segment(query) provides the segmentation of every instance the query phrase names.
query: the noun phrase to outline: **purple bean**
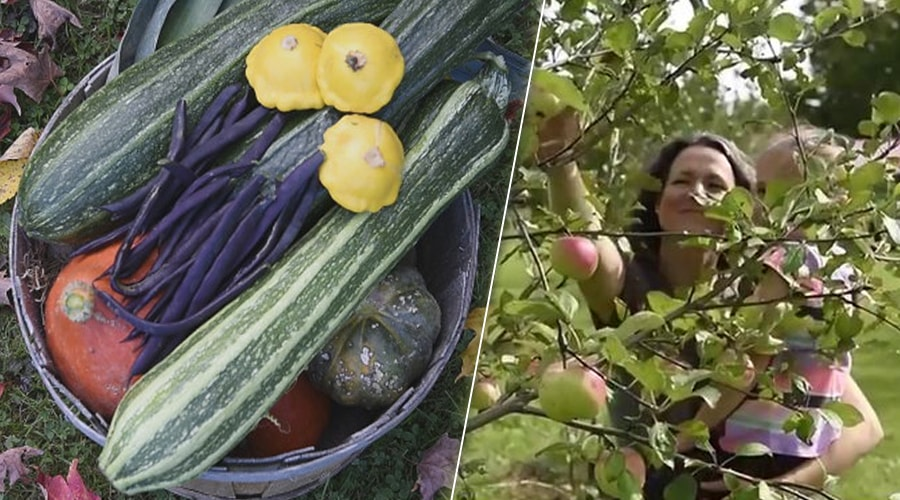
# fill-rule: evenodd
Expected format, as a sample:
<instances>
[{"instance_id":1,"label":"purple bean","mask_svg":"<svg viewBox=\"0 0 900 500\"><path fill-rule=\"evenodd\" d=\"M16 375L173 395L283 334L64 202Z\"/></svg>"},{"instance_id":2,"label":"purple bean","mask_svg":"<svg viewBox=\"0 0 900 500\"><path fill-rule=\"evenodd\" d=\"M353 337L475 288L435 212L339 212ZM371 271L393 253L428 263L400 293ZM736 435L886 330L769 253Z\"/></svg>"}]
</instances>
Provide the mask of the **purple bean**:
<instances>
[{"instance_id":1,"label":"purple bean","mask_svg":"<svg viewBox=\"0 0 900 500\"><path fill-rule=\"evenodd\" d=\"M225 128L229 127L242 117L244 113L250 105L253 97L249 87L247 87L240 99L230 108L224 118L223 125L221 125Z\"/></svg>"},{"instance_id":2,"label":"purple bean","mask_svg":"<svg viewBox=\"0 0 900 500\"><path fill-rule=\"evenodd\" d=\"M203 277L196 294L192 300L192 304L206 304L213 296L217 294L223 283L234 276L237 267L255 247L257 242L252 240L251 237L262 220L268 207L272 200L267 200L251 208L228 239L208 270Z\"/></svg>"},{"instance_id":3,"label":"purple bean","mask_svg":"<svg viewBox=\"0 0 900 500\"><path fill-rule=\"evenodd\" d=\"M175 292L173 300L177 305L189 304L187 311L191 313L201 306L196 297L202 279L212 265L213 261L239 222L241 214L252 204L266 179L261 176L254 176L248 183L243 186L233 201L232 207L222 215L219 224L201 248L194 263L188 271L183 283Z\"/></svg>"},{"instance_id":4,"label":"purple bean","mask_svg":"<svg viewBox=\"0 0 900 500\"><path fill-rule=\"evenodd\" d=\"M265 258L264 262L268 264L272 264L280 258L301 232L301 231L311 210L313 203L318 195L325 191L319 182L317 177L313 177L310 181L298 207L293 213L289 223L270 255Z\"/></svg>"},{"instance_id":5,"label":"purple bean","mask_svg":"<svg viewBox=\"0 0 900 500\"><path fill-rule=\"evenodd\" d=\"M187 167L193 169L199 164L217 152L244 136L256 127L262 122L271 111L263 107L258 107L250 112L231 127L222 131L201 144L193 148L183 159L182 163Z\"/></svg>"},{"instance_id":6,"label":"purple bean","mask_svg":"<svg viewBox=\"0 0 900 500\"><path fill-rule=\"evenodd\" d=\"M240 91L240 84L233 84L224 88L213 100L198 120L191 133L188 137L187 144L193 147L217 117L221 116L228 102Z\"/></svg>"},{"instance_id":7,"label":"purple bean","mask_svg":"<svg viewBox=\"0 0 900 500\"><path fill-rule=\"evenodd\" d=\"M286 114L277 111L274 116L265 127L260 135L240 158L240 161L247 160L257 162L263 156L265 152L278 136L282 129L286 121Z\"/></svg>"},{"instance_id":8,"label":"purple bean","mask_svg":"<svg viewBox=\"0 0 900 500\"><path fill-rule=\"evenodd\" d=\"M70 254L70 258L87 253L105 246L113 242L121 237L129 231L130 223L118 227L101 236L89 241L78 247Z\"/></svg>"},{"instance_id":9,"label":"purple bean","mask_svg":"<svg viewBox=\"0 0 900 500\"><path fill-rule=\"evenodd\" d=\"M143 201L146 197L153 185L153 180L152 180L130 194L120 199L100 207L103 210L110 213L112 221L118 220L132 216L138 212Z\"/></svg>"},{"instance_id":10,"label":"purple bean","mask_svg":"<svg viewBox=\"0 0 900 500\"><path fill-rule=\"evenodd\" d=\"M174 113L172 131L169 150L166 157L170 161L175 161L181 157L185 144L186 126L187 122L186 107L186 101L181 98L178 102Z\"/></svg>"}]
</instances>

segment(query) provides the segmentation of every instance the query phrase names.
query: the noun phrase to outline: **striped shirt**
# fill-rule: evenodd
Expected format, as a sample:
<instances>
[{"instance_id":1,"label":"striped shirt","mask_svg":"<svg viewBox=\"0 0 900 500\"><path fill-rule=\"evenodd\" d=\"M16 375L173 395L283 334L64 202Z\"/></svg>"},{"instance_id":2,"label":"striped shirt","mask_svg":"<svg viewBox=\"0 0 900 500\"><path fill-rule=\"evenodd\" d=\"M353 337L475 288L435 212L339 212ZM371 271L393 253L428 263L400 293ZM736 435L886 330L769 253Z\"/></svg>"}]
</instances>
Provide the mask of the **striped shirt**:
<instances>
[{"instance_id":1,"label":"striped shirt","mask_svg":"<svg viewBox=\"0 0 900 500\"><path fill-rule=\"evenodd\" d=\"M810 412L815 423L814 432L805 440L792 431L784 431L785 423L795 414L794 410L778 402L749 396L724 422L724 430L718 445L724 450L735 454L742 444L762 443L775 454L799 457L820 457L840 435L841 427L824 418L821 407L830 402L840 400L850 375L851 357L848 351L830 357L822 354L815 339L805 330L784 335L784 349L773 357L770 365L774 373L774 386L788 405ZM766 255L763 262L784 277L793 290L800 289L809 294L822 294L824 283L814 276L822 266L822 260L815 248L790 245L775 248ZM812 317L821 314L821 299L810 299L805 305ZM806 254L798 256L798 250Z\"/></svg>"}]
</instances>

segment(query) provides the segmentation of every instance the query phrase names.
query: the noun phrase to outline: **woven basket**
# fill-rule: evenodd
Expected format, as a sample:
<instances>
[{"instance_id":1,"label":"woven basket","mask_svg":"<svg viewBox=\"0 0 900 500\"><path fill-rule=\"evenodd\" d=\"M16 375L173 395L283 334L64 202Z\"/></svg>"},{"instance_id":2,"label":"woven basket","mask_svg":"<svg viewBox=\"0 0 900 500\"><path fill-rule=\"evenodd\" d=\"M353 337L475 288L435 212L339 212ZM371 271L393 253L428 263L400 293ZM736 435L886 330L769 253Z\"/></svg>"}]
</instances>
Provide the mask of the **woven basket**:
<instances>
[{"instance_id":1,"label":"woven basket","mask_svg":"<svg viewBox=\"0 0 900 500\"><path fill-rule=\"evenodd\" d=\"M223 498L294 498L319 486L346 466L372 443L402 422L425 398L439 377L455 349L470 304L476 269L479 216L467 191L451 203L422 237L415 248L416 260L430 292L435 296L442 310L442 324L431 362L422 378L390 407L381 411L368 411L335 405L330 423L317 449L308 448L265 459L225 458L196 479L169 490L183 497L200 499ZM26 346L33 364L54 401L68 420L81 432L99 445L104 445L108 422L87 409L57 378L44 341L42 301L68 250L30 240L19 227L17 221L18 209L14 208L10 247L10 268L12 272L14 305ZM47 125L43 137L60 120L105 83L114 58L110 57L89 73L64 100Z\"/></svg>"}]
</instances>

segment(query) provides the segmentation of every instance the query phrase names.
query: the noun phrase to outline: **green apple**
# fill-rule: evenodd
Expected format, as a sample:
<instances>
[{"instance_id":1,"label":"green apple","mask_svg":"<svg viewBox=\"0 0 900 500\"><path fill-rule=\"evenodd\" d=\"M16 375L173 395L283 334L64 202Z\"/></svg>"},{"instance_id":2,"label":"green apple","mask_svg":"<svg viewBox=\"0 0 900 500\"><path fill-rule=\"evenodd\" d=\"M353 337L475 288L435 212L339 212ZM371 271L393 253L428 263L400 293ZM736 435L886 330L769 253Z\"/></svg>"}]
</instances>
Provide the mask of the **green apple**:
<instances>
[{"instance_id":1,"label":"green apple","mask_svg":"<svg viewBox=\"0 0 900 500\"><path fill-rule=\"evenodd\" d=\"M565 422L574 419L590 419L596 417L605 406L607 401L607 388L604 379L593 371L584 367L575 360L570 360L564 369L561 362L555 362L548 366L542 374L538 386L538 399L542 409L552 419Z\"/></svg>"},{"instance_id":2,"label":"green apple","mask_svg":"<svg viewBox=\"0 0 900 500\"><path fill-rule=\"evenodd\" d=\"M590 278L597 269L599 259L596 247L590 239L579 236L565 236L554 241L550 249L550 258L551 264L555 270L564 276L581 281Z\"/></svg>"},{"instance_id":3,"label":"green apple","mask_svg":"<svg viewBox=\"0 0 900 500\"><path fill-rule=\"evenodd\" d=\"M495 381L488 379L479 379L474 385L470 405L471 408L477 411L481 411L494 405L499 400L502 395L501 391Z\"/></svg>"},{"instance_id":4,"label":"green apple","mask_svg":"<svg viewBox=\"0 0 900 500\"><path fill-rule=\"evenodd\" d=\"M525 110L526 117L531 117L535 119L538 125L560 113L566 108L566 103L555 94L539 85L533 84L530 89L527 104Z\"/></svg>"}]
</instances>

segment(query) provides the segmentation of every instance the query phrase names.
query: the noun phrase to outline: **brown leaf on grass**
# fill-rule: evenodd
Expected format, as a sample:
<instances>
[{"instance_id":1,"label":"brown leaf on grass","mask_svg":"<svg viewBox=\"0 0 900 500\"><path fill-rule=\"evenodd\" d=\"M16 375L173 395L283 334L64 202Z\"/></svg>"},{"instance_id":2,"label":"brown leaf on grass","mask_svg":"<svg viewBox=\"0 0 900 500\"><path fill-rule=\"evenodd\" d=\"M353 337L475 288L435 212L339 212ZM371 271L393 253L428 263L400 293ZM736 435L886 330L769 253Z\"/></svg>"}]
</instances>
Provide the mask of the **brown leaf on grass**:
<instances>
[{"instance_id":1,"label":"brown leaf on grass","mask_svg":"<svg viewBox=\"0 0 900 500\"><path fill-rule=\"evenodd\" d=\"M87 488L82 478L77 470L78 459L74 459L70 465L66 479L59 475L53 476L48 476L42 473L38 475L38 484L44 490L46 500L101 500L101 497Z\"/></svg>"},{"instance_id":2,"label":"brown leaf on grass","mask_svg":"<svg viewBox=\"0 0 900 500\"><path fill-rule=\"evenodd\" d=\"M29 157L40 134L33 128L27 128L16 140L0 157L0 204L4 203L16 195L24 169L25 164Z\"/></svg>"},{"instance_id":3,"label":"brown leaf on grass","mask_svg":"<svg viewBox=\"0 0 900 500\"><path fill-rule=\"evenodd\" d=\"M486 308L480 307L471 310L464 324L464 328L474 330L475 336L469 343L461 355L462 361L462 366L460 372L456 378L457 381L461 378L474 375L480 346L482 339L482 333L486 312Z\"/></svg>"},{"instance_id":4,"label":"brown leaf on grass","mask_svg":"<svg viewBox=\"0 0 900 500\"><path fill-rule=\"evenodd\" d=\"M11 306L10 297L12 286L12 280L4 275L5 276L0 277L0 305L7 306ZM0 382L0 394L1 396L4 388Z\"/></svg>"},{"instance_id":5,"label":"brown leaf on grass","mask_svg":"<svg viewBox=\"0 0 900 500\"><path fill-rule=\"evenodd\" d=\"M457 465L460 446L460 440L449 437L445 432L433 446L424 452L422 459L417 466L418 478L412 490L418 490L422 496L423 500L431 500L440 489L444 487L451 488Z\"/></svg>"},{"instance_id":6,"label":"brown leaf on grass","mask_svg":"<svg viewBox=\"0 0 900 500\"><path fill-rule=\"evenodd\" d=\"M20 478L27 477L28 470L23 461L29 458L43 454L41 450L25 446L6 450L0 454L0 492L5 492L6 482L11 488Z\"/></svg>"},{"instance_id":7,"label":"brown leaf on grass","mask_svg":"<svg viewBox=\"0 0 900 500\"><path fill-rule=\"evenodd\" d=\"M38 23L38 35L40 39L45 41L49 40L52 48L56 46L56 41L55 37L56 33L62 25L68 22L77 27L82 28L80 21L72 12L62 7L50 0L30 0L30 5L33 12Z\"/></svg>"},{"instance_id":8,"label":"brown leaf on grass","mask_svg":"<svg viewBox=\"0 0 900 500\"><path fill-rule=\"evenodd\" d=\"M0 41L0 59L6 59L7 65L0 70L0 85L8 85L20 89L30 98L36 102L40 102L47 87L50 83L63 74L58 66L50 59L48 51L42 50L36 55L20 48L14 44Z\"/></svg>"},{"instance_id":9,"label":"brown leaf on grass","mask_svg":"<svg viewBox=\"0 0 900 500\"><path fill-rule=\"evenodd\" d=\"M11 106L16 110L19 115L21 115L21 109L17 101L17 98L14 92L14 88L9 85L0 85L0 104L7 104Z\"/></svg>"},{"instance_id":10,"label":"brown leaf on grass","mask_svg":"<svg viewBox=\"0 0 900 500\"><path fill-rule=\"evenodd\" d=\"M0 382L0 397L5 392L5 388L6 384L4 382Z\"/></svg>"}]
</instances>

